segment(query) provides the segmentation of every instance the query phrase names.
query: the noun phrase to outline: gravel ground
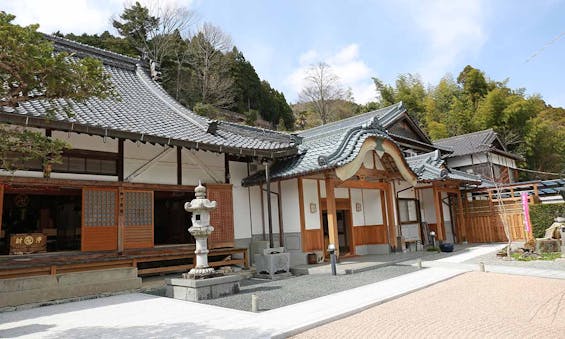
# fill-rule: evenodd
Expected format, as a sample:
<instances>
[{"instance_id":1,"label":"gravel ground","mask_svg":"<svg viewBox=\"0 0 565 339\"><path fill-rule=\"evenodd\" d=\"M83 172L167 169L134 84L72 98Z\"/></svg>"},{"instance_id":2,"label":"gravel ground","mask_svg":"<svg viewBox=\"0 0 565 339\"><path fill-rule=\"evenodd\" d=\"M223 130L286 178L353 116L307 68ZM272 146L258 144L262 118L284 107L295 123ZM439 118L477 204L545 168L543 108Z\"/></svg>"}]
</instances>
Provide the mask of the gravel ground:
<instances>
[{"instance_id":1,"label":"gravel ground","mask_svg":"<svg viewBox=\"0 0 565 339\"><path fill-rule=\"evenodd\" d=\"M471 272L350 316L301 333L293 338L479 338L565 338L565 281L561 280L487 273Z\"/></svg>"},{"instance_id":2,"label":"gravel ground","mask_svg":"<svg viewBox=\"0 0 565 339\"><path fill-rule=\"evenodd\" d=\"M311 275L295 276L280 280L273 281L253 278L241 281L241 290L239 294L212 300L201 301L202 303L246 311L251 311L251 295L255 294L258 298L258 311L265 311L327 295L395 277L412 272L418 269L408 266L389 266L382 268L349 275Z\"/></svg>"}]
</instances>

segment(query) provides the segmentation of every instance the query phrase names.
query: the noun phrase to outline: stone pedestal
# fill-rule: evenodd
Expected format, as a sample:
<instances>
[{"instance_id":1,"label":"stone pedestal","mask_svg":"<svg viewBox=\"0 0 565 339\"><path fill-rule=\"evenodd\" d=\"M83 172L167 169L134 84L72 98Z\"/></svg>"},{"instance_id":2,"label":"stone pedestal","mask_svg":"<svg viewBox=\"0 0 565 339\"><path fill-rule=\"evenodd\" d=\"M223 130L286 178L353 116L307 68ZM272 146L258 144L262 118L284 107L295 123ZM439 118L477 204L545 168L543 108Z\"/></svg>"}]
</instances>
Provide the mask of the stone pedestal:
<instances>
[{"instance_id":1,"label":"stone pedestal","mask_svg":"<svg viewBox=\"0 0 565 339\"><path fill-rule=\"evenodd\" d=\"M176 278L166 279L167 286L166 289L166 296L177 299L188 301L196 301L213 299L238 293L240 289L240 283L241 277L238 275L227 275L229 276L224 276L202 279L196 279Z\"/></svg>"},{"instance_id":2,"label":"stone pedestal","mask_svg":"<svg viewBox=\"0 0 565 339\"><path fill-rule=\"evenodd\" d=\"M290 268L290 253L284 252L284 248L270 248L264 250L263 254L255 254L254 259L256 271L259 275L264 274L272 279L278 274L289 274Z\"/></svg>"}]
</instances>

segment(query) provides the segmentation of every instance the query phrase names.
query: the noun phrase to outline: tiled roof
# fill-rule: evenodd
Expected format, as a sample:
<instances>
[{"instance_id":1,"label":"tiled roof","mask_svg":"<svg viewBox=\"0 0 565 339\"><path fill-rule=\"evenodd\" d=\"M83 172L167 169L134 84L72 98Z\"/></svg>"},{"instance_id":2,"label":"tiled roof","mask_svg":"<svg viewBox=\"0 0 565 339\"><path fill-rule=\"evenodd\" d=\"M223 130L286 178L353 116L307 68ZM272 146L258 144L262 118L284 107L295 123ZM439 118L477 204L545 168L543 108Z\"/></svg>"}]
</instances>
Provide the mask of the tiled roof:
<instances>
[{"instance_id":1,"label":"tiled roof","mask_svg":"<svg viewBox=\"0 0 565 339\"><path fill-rule=\"evenodd\" d=\"M392 140L381 125L378 118L400 108L401 103L376 111L360 115L323 125L298 133L298 137L302 139L302 143L298 146L299 150L299 155L290 158L277 160L270 169L270 175L272 179L280 179L293 177L335 168L349 163L357 156L364 141L370 137ZM265 173L261 171L243 180L243 185L252 185L264 181Z\"/></svg>"},{"instance_id":2,"label":"tiled roof","mask_svg":"<svg viewBox=\"0 0 565 339\"><path fill-rule=\"evenodd\" d=\"M296 153L297 138L289 134L218 121L216 132L209 131L210 120L196 114L178 103L164 91L162 87L151 79L144 68L139 65L139 60L57 37L47 36L55 45L56 50L72 52L78 57L91 56L102 60L105 69L111 76L111 80L118 94L118 98L106 99L91 98L81 104L70 100L57 102L72 109L73 115L70 119L64 109L54 109L54 117L51 121L46 119L47 110L53 109L47 101L37 100L22 103L17 108L3 107L0 111L0 121L45 128L47 123L51 128L93 134L137 140L155 143L175 145L191 148L236 154L269 157L288 156Z\"/></svg>"},{"instance_id":3,"label":"tiled roof","mask_svg":"<svg viewBox=\"0 0 565 339\"><path fill-rule=\"evenodd\" d=\"M480 153L488 151L501 154L517 160L524 160L521 156L511 153L507 151L503 142L498 137L497 133L492 129L483 130L475 132L451 137L434 141L435 146L446 148L453 152L447 156L450 157L454 157Z\"/></svg>"},{"instance_id":4,"label":"tiled roof","mask_svg":"<svg viewBox=\"0 0 565 339\"><path fill-rule=\"evenodd\" d=\"M452 153L448 156L451 157L460 156L488 151L497 137L493 129L489 129L481 131L460 135L434 141L434 144L451 149Z\"/></svg>"},{"instance_id":5,"label":"tiled roof","mask_svg":"<svg viewBox=\"0 0 565 339\"><path fill-rule=\"evenodd\" d=\"M476 183L481 183L481 178L478 176L470 174L454 169L450 169L445 165L445 161L441 157L440 152L437 150L429 153L408 157L406 159L407 163L417 176L419 181L425 182L448 179Z\"/></svg>"}]
</instances>

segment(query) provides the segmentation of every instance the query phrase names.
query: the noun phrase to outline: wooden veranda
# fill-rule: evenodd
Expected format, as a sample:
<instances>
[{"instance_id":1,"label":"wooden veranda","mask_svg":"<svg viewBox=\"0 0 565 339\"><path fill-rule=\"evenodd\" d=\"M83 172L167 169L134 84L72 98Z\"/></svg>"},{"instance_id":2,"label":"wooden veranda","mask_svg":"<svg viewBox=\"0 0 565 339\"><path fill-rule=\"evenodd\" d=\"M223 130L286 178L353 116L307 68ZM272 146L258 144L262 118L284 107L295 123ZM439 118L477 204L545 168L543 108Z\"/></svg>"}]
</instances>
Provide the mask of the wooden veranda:
<instances>
[{"instance_id":1,"label":"wooden veranda","mask_svg":"<svg viewBox=\"0 0 565 339\"><path fill-rule=\"evenodd\" d=\"M63 273L125 267L134 267L138 269L138 275L146 275L187 271L191 269L195 261L195 244L167 246L133 250L129 250L121 254L115 251L85 252L80 251L43 253L14 256L10 255L0 256L0 279L18 277L42 275L53 275ZM230 265L240 265L248 269L248 249L231 247L211 249L209 255L209 266L218 267ZM234 254L240 255L240 258L234 258Z\"/></svg>"}]
</instances>

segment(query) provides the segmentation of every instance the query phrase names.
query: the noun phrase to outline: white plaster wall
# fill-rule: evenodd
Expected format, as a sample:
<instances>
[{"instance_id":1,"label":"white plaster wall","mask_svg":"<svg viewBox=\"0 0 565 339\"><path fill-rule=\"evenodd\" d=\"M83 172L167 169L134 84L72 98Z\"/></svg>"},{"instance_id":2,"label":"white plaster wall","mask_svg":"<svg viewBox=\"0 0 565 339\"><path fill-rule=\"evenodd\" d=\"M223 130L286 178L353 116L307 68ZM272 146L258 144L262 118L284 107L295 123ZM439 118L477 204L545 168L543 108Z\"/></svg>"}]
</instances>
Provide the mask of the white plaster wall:
<instances>
[{"instance_id":1,"label":"white plaster wall","mask_svg":"<svg viewBox=\"0 0 565 339\"><path fill-rule=\"evenodd\" d=\"M139 143L135 143L130 141L124 141L124 180L136 183L177 184L176 175L176 150L172 147L165 156L135 177L128 179L129 176L167 148L163 146Z\"/></svg>"},{"instance_id":2,"label":"white plaster wall","mask_svg":"<svg viewBox=\"0 0 565 339\"><path fill-rule=\"evenodd\" d=\"M334 191L335 198L341 198L345 199L349 198L349 190L346 188L335 188Z\"/></svg>"},{"instance_id":3,"label":"white plaster wall","mask_svg":"<svg viewBox=\"0 0 565 339\"><path fill-rule=\"evenodd\" d=\"M376 169L380 170L384 170L384 166L383 166L381 161L378 155L379 154L375 154L375 165Z\"/></svg>"},{"instance_id":4,"label":"white plaster wall","mask_svg":"<svg viewBox=\"0 0 565 339\"><path fill-rule=\"evenodd\" d=\"M271 210L272 230L273 234L279 233L279 220L277 196L275 194L271 194ZM264 219L266 234L270 233L269 232L268 213L268 207L267 192L265 191L263 192L264 214ZM271 192L278 192L278 188L276 183L271 183ZM264 185L265 189L267 188L267 185Z\"/></svg>"},{"instance_id":5,"label":"white plaster wall","mask_svg":"<svg viewBox=\"0 0 565 339\"><path fill-rule=\"evenodd\" d=\"M420 201L422 222L432 223L436 223L435 208L434 204L433 189L429 188L420 190L421 194L421 198Z\"/></svg>"},{"instance_id":6,"label":"white plaster wall","mask_svg":"<svg viewBox=\"0 0 565 339\"><path fill-rule=\"evenodd\" d=\"M364 212L365 208L363 200L363 193L361 189L351 189L351 204L352 218L353 226L361 226L365 225L365 219ZM356 203L360 203L363 209L359 212L356 211Z\"/></svg>"},{"instance_id":7,"label":"white plaster wall","mask_svg":"<svg viewBox=\"0 0 565 339\"><path fill-rule=\"evenodd\" d=\"M249 188L243 187L240 185L243 178L247 177L247 163L239 162L233 162L229 161L232 188L234 219L234 234L236 239L251 238L251 226L250 203Z\"/></svg>"},{"instance_id":8,"label":"white plaster wall","mask_svg":"<svg viewBox=\"0 0 565 339\"><path fill-rule=\"evenodd\" d=\"M334 188L334 194L335 198L342 198L346 199L349 198L349 190L346 188ZM326 198L326 188L325 181L323 180L319 180L320 188L320 197L322 198Z\"/></svg>"},{"instance_id":9,"label":"white plaster wall","mask_svg":"<svg viewBox=\"0 0 565 339\"><path fill-rule=\"evenodd\" d=\"M379 225L384 224L382 212L381 194L381 190L371 189L365 189L362 191L363 199L363 208L365 220L365 225Z\"/></svg>"},{"instance_id":10,"label":"white plaster wall","mask_svg":"<svg viewBox=\"0 0 565 339\"><path fill-rule=\"evenodd\" d=\"M224 182L225 178L224 161L224 155L217 153L184 149L182 151L182 167L183 177L182 181L183 185L197 185L199 180L205 183ZM176 165L176 150L173 156L175 160L175 167ZM175 184L176 182L176 166L175 168Z\"/></svg>"},{"instance_id":11,"label":"white plaster wall","mask_svg":"<svg viewBox=\"0 0 565 339\"><path fill-rule=\"evenodd\" d=\"M317 180L308 179L304 179L303 182L304 211L305 215L305 229L320 229L320 209L318 197L318 185ZM312 203L316 205L316 213L310 213L310 204Z\"/></svg>"},{"instance_id":12,"label":"white plaster wall","mask_svg":"<svg viewBox=\"0 0 565 339\"><path fill-rule=\"evenodd\" d=\"M394 193L398 193L398 197L401 198L407 198L412 199L416 197L414 188L407 182L405 181L400 181L400 183L395 185L395 188L396 192Z\"/></svg>"},{"instance_id":13,"label":"white plaster wall","mask_svg":"<svg viewBox=\"0 0 565 339\"><path fill-rule=\"evenodd\" d=\"M500 155L491 153L489 153L490 158L492 162L492 163L512 168L516 168L516 164L514 159L509 158L505 156Z\"/></svg>"},{"instance_id":14,"label":"white plaster wall","mask_svg":"<svg viewBox=\"0 0 565 339\"><path fill-rule=\"evenodd\" d=\"M105 139L100 136L93 136L85 134L70 133L58 131L53 131L52 134L53 137L60 139L72 145L73 149L80 149L97 151L114 152L114 153L118 152L118 140L110 138L109 137Z\"/></svg>"},{"instance_id":15,"label":"white plaster wall","mask_svg":"<svg viewBox=\"0 0 565 339\"><path fill-rule=\"evenodd\" d=\"M250 207L251 211L251 222L252 226L253 234L261 235L263 231L263 226L261 210L261 194L259 186L253 186L249 188L250 191L251 203Z\"/></svg>"},{"instance_id":16,"label":"white plaster wall","mask_svg":"<svg viewBox=\"0 0 565 339\"><path fill-rule=\"evenodd\" d=\"M300 221L299 199L298 194L298 179L291 179L293 180L282 181L281 184L282 206L283 216L283 227L285 233L296 232L301 232Z\"/></svg>"},{"instance_id":17,"label":"white plaster wall","mask_svg":"<svg viewBox=\"0 0 565 339\"><path fill-rule=\"evenodd\" d=\"M373 152L367 152L364 159L363 164L365 168L372 169L374 168L374 163Z\"/></svg>"}]
</instances>

